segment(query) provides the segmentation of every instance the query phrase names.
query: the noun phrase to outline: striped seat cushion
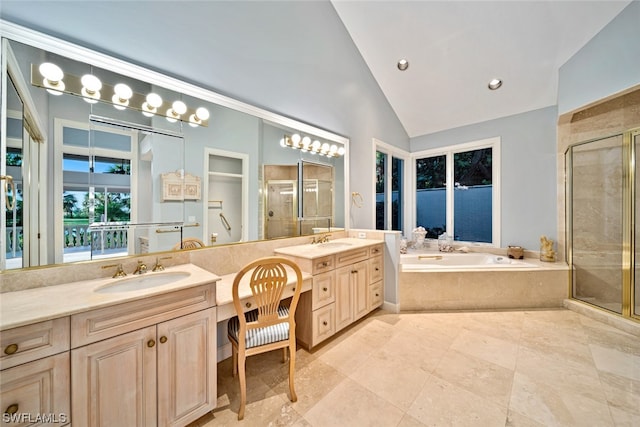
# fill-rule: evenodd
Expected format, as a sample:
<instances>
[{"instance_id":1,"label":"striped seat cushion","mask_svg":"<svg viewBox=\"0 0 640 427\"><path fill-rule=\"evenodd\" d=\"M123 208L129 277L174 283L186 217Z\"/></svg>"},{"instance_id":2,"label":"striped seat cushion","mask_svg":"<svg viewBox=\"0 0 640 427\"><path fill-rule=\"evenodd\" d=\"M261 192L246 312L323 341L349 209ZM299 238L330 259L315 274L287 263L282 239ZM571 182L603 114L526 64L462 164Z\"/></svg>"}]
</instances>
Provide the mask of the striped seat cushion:
<instances>
[{"instance_id":1,"label":"striped seat cushion","mask_svg":"<svg viewBox=\"0 0 640 427\"><path fill-rule=\"evenodd\" d=\"M247 329L246 340L246 348L249 348L289 339L289 322L281 323L262 328L252 329ZM228 331L229 337L238 343L239 325L239 320L237 315L228 321ZM256 321L258 317L257 309L252 311L245 313L245 317L248 322ZM284 317L288 316L289 311L288 307L280 306L278 312L280 317Z\"/></svg>"}]
</instances>

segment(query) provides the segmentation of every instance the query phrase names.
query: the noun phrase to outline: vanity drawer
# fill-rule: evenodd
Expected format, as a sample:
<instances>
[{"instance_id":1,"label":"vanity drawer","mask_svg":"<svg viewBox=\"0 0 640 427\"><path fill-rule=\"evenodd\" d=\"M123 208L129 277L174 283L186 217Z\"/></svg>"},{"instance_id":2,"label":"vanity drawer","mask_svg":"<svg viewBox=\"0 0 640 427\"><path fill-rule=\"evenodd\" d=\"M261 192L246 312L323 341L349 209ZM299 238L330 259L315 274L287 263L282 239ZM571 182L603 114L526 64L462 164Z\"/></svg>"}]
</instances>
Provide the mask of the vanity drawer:
<instances>
[{"instance_id":1,"label":"vanity drawer","mask_svg":"<svg viewBox=\"0 0 640 427\"><path fill-rule=\"evenodd\" d=\"M369 259L369 270L370 282L376 282L383 279L384 270L383 269L383 256L376 256Z\"/></svg>"},{"instance_id":2,"label":"vanity drawer","mask_svg":"<svg viewBox=\"0 0 640 427\"><path fill-rule=\"evenodd\" d=\"M3 425L63 425L70 422L71 407L70 396L70 356L68 351L63 353L27 363L3 371L0 383L0 405L4 417L13 412L17 416L29 414L33 417L37 415L49 415L51 423L39 423L34 419L32 424L18 419L16 423L9 422L3 418Z\"/></svg>"},{"instance_id":3,"label":"vanity drawer","mask_svg":"<svg viewBox=\"0 0 640 427\"><path fill-rule=\"evenodd\" d=\"M369 248L369 253L370 257L378 256L383 254L383 246L382 244L378 244Z\"/></svg>"},{"instance_id":4,"label":"vanity drawer","mask_svg":"<svg viewBox=\"0 0 640 427\"><path fill-rule=\"evenodd\" d=\"M148 298L76 314L71 316L71 347L74 348L115 336L204 309L215 306L215 284L210 284L168 293Z\"/></svg>"},{"instance_id":5,"label":"vanity drawer","mask_svg":"<svg viewBox=\"0 0 640 427\"><path fill-rule=\"evenodd\" d=\"M384 299L382 281L379 281L369 285L369 309L372 310L382 305Z\"/></svg>"},{"instance_id":6,"label":"vanity drawer","mask_svg":"<svg viewBox=\"0 0 640 427\"><path fill-rule=\"evenodd\" d=\"M323 257L314 259L312 267L312 275L316 275L324 272L333 270L335 267L335 256L333 255Z\"/></svg>"},{"instance_id":7,"label":"vanity drawer","mask_svg":"<svg viewBox=\"0 0 640 427\"><path fill-rule=\"evenodd\" d=\"M336 268L338 268L365 260L369 258L369 247L364 247L366 248L356 249L336 254Z\"/></svg>"},{"instance_id":8,"label":"vanity drawer","mask_svg":"<svg viewBox=\"0 0 640 427\"><path fill-rule=\"evenodd\" d=\"M312 309L316 310L328 304L335 302L335 271L332 271L320 274L313 277L312 302Z\"/></svg>"},{"instance_id":9,"label":"vanity drawer","mask_svg":"<svg viewBox=\"0 0 640 427\"><path fill-rule=\"evenodd\" d=\"M312 326L312 340L313 346L317 345L324 340L332 336L335 332L335 304L330 304L320 309L313 311Z\"/></svg>"},{"instance_id":10,"label":"vanity drawer","mask_svg":"<svg viewBox=\"0 0 640 427\"><path fill-rule=\"evenodd\" d=\"M2 350L0 357L0 369L4 369L69 350L70 346L70 335L69 316L52 320L6 330L0 334L0 346Z\"/></svg>"}]
</instances>

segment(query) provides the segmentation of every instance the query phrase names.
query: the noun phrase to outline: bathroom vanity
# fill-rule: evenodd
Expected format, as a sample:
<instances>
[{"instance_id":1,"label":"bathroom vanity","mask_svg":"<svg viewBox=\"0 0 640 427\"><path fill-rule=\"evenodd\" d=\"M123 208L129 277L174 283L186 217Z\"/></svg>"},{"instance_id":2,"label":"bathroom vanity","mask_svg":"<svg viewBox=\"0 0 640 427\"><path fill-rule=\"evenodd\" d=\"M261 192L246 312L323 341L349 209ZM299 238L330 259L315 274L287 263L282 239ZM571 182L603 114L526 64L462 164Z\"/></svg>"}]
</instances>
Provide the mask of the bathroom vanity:
<instances>
[{"instance_id":1,"label":"bathroom vanity","mask_svg":"<svg viewBox=\"0 0 640 427\"><path fill-rule=\"evenodd\" d=\"M18 417L28 414L31 422L38 415L61 426L71 422L76 425L185 425L212 410L216 403L216 322L215 287L218 277L194 265L187 264L169 268L165 271L120 279L99 279L4 294L0 328L2 332L0 339L3 352L0 358L1 382L0 402L4 413Z\"/></svg>"},{"instance_id":2,"label":"bathroom vanity","mask_svg":"<svg viewBox=\"0 0 640 427\"><path fill-rule=\"evenodd\" d=\"M383 304L383 244L381 240L367 239L344 238L322 243L292 246L275 249L276 254L293 259L303 271L311 272L313 280L312 290L302 294L296 312L296 337L299 343L308 349L312 348Z\"/></svg>"}]
</instances>

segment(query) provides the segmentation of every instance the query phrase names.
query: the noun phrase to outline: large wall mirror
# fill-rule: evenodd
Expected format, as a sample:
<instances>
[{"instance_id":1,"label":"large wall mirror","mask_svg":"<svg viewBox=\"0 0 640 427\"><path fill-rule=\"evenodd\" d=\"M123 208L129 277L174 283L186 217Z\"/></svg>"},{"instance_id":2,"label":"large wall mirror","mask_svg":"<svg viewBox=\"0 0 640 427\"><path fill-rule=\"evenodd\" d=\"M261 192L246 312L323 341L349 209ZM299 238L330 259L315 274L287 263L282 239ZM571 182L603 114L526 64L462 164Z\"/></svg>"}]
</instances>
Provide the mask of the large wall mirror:
<instances>
[{"instance_id":1,"label":"large wall mirror","mask_svg":"<svg viewBox=\"0 0 640 427\"><path fill-rule=\"evenodd\" d=\"M1 207L5 214L0 237L3 249L0 260L2 270L182 249L188 239L205 246L318 233L344 228L348 140L325 130L262 110L165 76L39 34L31 44L28 30L11 26L21 36L3 38L2 161L0 175L13 177L15 190L3 185ZM53 75L47 76L41 64L53 64Z\"/></svg>"}]
</instances>

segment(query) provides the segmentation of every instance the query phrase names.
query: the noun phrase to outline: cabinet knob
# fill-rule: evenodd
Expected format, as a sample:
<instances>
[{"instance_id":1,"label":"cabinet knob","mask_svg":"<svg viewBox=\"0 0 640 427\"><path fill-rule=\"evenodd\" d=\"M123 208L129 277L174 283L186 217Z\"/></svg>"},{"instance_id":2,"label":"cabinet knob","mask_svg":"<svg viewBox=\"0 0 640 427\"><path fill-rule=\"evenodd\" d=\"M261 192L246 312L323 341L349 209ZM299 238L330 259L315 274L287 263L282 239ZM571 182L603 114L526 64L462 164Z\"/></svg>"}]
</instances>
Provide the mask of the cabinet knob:
<instances>
[{"instance_id":1,"label":"cabinet knob","mask_svg":"<svg viewBox=\"0 0 640 427\"><path fill-rule=\"evenodd\" d=\"M11 404L5 409L4 413L7 414L11 415L17 413L19 409L19 405L17 404Z\"/></svg>"},{"instance_id":2,"label":"cabinet knob","mask_svg":"<svg viewBox=\"0 0 640 427\"><path fill-rule=\"evenodd\" d=\"M324 292L328 291L328 288L327 287L323 287L322 289Z\"/></svg>"},{"instance_id":3,"label":"cabinet knob","mask_svg":"<svg viewBox=\"0 0 640 427\"><path fill-rule=\"evenodd\" d=\"M163 344L167 342L167 338L166 336L162 336L161 338L160 336L159 342Z\"/></svg>"},{"instance_id":4,"label":"cabinet knob","mask_svg":"<svg viewBox=\"0 0 640 427\"><path fill-rule=\"evenodd\" d=\"M147 342L147 346L150 348L154 347L155 345L155 341L152 339L151 339Z\"/></svg>"},{"instance_id":5,"label":"cabinet knob","mask_svg":"<svg viewBox=\"0 0 640 427\"><path fill-rule=\"evenodd\" d=\"M352 270L351 273L353 274L355 274L359 271L355 270Z\"/></svg>"},{"instance_id":6,"label":"cabinet knob","mask_svg":"<svg viewBox=\"0 0 640 427\"><path fill-rule=\"evenodd\" d=\"M328 322L327 321L323 321L323 325L326 326L328 325Z\"/></svg>"},{"instance_id":7,"label":"cabinet knob","mask_svg":"<svg viewBox=\"0 0 640 427\"><path fill-rule=\"evenodd\" d=\"M252 303L248 302L245 304L246 308L250 308L251 306L251 304Z\"/></svg>"},{"instance_id":8,"label":"cabinet knob","mask_svg":"<svg viewBox=\"0 0 640 427\"><path fill-rule=\"evenodd\" d=\"M377 297L379 297L379 294L377 293L374 295Z\"/></svg>"},{"instance_id":9,"label":"cabinet knob","mask_svg":"<svg viewBox=\"0 0 640 427\"><path fill-rule=\"evenodd\" d=\"M375 271L379 271L379 268L377 267L376 266Z\"/></svg>"},{"instance_id":10,"label":"cabinet knob","mask_svg":"<svg viewBox=\"0 0 640 427\"><path fill-rule=\"evenodd\" d=\"M18 345L14 343L9 345L4 349L4 353L7 355L11 355L17 352L18 350Z\"/></svg>"}]
</instances>

